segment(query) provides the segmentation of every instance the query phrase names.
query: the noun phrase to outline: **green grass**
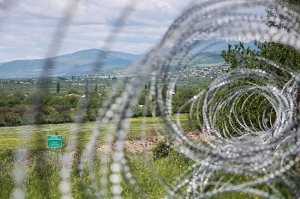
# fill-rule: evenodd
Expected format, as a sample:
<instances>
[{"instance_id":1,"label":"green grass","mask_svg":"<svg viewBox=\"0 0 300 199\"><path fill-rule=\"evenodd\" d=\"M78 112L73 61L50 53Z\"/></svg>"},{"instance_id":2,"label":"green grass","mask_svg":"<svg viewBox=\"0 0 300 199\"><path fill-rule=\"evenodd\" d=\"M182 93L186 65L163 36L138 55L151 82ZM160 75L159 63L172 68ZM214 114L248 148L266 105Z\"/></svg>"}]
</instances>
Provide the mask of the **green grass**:
<instances>
[{"instance_id":1,"label":"green grass","mask_svg":"<svg viewBox=\"0 0 300 199\"><path fill-rule=\"evenodd\" d=\"M64 142L64 147L66 140L70 139L72 126L74 124L56 124L54 125L36 125L30 126L8 127L0 128L0 147L1 151L0 156L1 161L0 186L1 198L9 198L14 185L12 178L12 171L14 167L13 155L13 151L19 146L28 148L30 156L25 160L27 165L27 179L25 184L28 198L61 198L58 188L61 179L59 161L57 163L57 157L50 157L46 147L46 135L62 135ZM138 180L147 195L154 197L157 193L162 196L166 193L151 172L145 162L140 159L140 154L131 154L130 165L136 176L141 177ZM157 131L163 131L164 126L161 118L156 119L150 118L142 119L144 118L129 118L130 125L127 138L130 140L140 139L143 131L148 136L155 136ZM82 187L82 181L89 182L89 176L85 174L84 179L80 178L77 170L77 166L74 166L72 174L72 188L74 198L89 198L85 193L86 189ZM82 124L80 131L77 135L78 148L83 148L91 136L92 130L96 123L91 122ZM124 182L124 198L132 198L130 189ZM106 134L110 132L108 127L104 127L99 143L103 142ZM154 167L159 168L160 166L159 162L153 162ZM30 136L21 135L26 132L30 132ZM142 128L142 122L146 122L145 128ZM54 152L59 152L59 150L51 150ZM20 140L19 135L24 139ZM163 163L166 167L168 165ZM139 172L143 173L141 176ZM144 181L146 183L140 183Z\"/></svg>"},{"instance_id":2,"label":"green grass","mask_svg":"<svg viewBox=\"0 0 300 199\"><path fill-rule=\"evenodd\" d=\"M132 174L135 176L137 183L144 194L148 198L160 198L164 197L167 193L162 183L168 186L172 185L173 182L176 178L181 173L186 170L188 166L192 164L192 161L188 161L181 155L174 151L171 151L169 155L162 158L158 158L152 159L154 158L147 159L144 153L128 154L128 159ZM135 192L131 190L124 184L125 189L123 193L124 198L140 198L140 196L134 194ZM161 178L160 182L154 173Z\"/></svg>"},{"instance_id":3,"label":"green grass","mask_svg":"<svg viewBox=\"0 0 300 199\"><path fill-rule=\"evenodd\" d=\"M30 159L25 160L26 168L26 181L25 183L27 198L50 198L52 199L61 198L61 194L59 190L59 185L61 181L59 153L51 153L50 157L46 147L46 135L61 134L65 141L69 139L71 135L72 124L58 124L54 125L25 126L0 128L0 188L1 198L6 199L10 198L14 184L12 178L12 174L15 163L13 159L13 155L15 148L19 146L19 138L18 133L28 129L32 135L24 140L21 146L25 146L29 149ZM122 194L123 198L143 198L141 194L150 199L161 198L167 194L166 187L171 187L178 176L187 170L186 176L191 176L193 171L188 169L194 162L172 149L164 149L165 145L161 145L158 150L153 149L147 153L142 152L138 153L125 152L127 163L137 183L131 186L130 183L125 183L125 176L123 175L122 187L123 189ZM72 184L72 194L75 199L88 198L94 198L93 195L87 194L87 190L92 190L91 178L86 167L83 173L83 177L79 175L78 165L78 161L81 156L81 151L90 137L96 122L82 124L80 131L77 135L78 150L75 155L75 163L72 168L71 180ZM154 118L145 118L146 126L142 129L143 118L129 118L130 125L128 132L127 139L131 140L140 139L143 131L148 136L155 136L158 132L163 132L165 127L162 118L152 119ZM222 177L224 182L233 179L230 183L237 184L251 180L251 177L242 174L236 175L219 172L215 172L210 179L218 181ZM233 199L245 198L248 199L258 199L259 197L252 194L240 192L233 192L217 195L210 198ZM95 162L94 169L97 180L101 177L101 154L99 151L94 157ZM108 193L107 198L112 198L110 191L111 182L109 182L110 166L111 158L106 166L108 170L105 177L108 181L107 187ZM105 137L110 132L108 127L105 127L99 140L98 144L103 144ZM179 115L180 121L184 124L188 122L187 115ZM272 191L265 185L261 185L257 187L267 192ZM186 185L175 196L175 198L179 196L182 191L185 191ZM289 199L289 192L283 188L283 192ZM214 188L208 186L207 191ZM100 188L99 180L96 185ZM171 119L176 120L176 115ZM156 177L160 175L160 180Z\"/></svg>"},{"instance_id":4,"label":"green grass","mask_svg":"<svg viewBox=\"0 0 300 199\"><path fill-rule=\"evenodd\" d=\"M62 135L63 141L64 142L69 139L71 132L72 126L75 124L68 123L64 124L60 124L38 125L27 126L7 127L0 127L0 149L6 149L4 148L13 149L18 146L20 139L19 137L24 133L24 129L27 129L31 136L27 137L22 141L21 145L30 148L34 147L34 140L37 135L44 137L44 146L46 149L46 135ZM127 139L130 140L141 139L143 130L145 131L146 136L153 136L163 132L165 127L163 124L162 118L158 118L154 119L151 117L146 118L132 118L128 119L130 126L128 132ZM80 131L83 135L78 141L84 144L88 141L93 129L97 123L94 122L81 124ZM106 134L110 132L108 127L103 129L101 134L100 141L103 141ZM188 120L186 115L180 115L180 119L183 124ZM176 120L176 115L171 119ZM144 120L146 125L142 127Z\"/></svg>"}]
</instances>

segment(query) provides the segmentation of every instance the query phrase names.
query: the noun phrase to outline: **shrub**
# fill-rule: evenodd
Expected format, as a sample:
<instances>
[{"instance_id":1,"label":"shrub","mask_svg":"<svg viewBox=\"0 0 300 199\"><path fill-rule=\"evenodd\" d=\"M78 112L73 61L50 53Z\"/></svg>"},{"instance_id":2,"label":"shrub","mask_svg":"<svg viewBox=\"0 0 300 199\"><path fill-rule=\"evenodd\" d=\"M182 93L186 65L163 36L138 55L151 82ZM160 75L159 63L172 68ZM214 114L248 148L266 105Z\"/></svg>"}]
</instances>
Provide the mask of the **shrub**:
<instances>
[{"instance_id":1,"label":"shrub","mask_svg":"<svg viewBox=\"0 0 300 199\"><path fill-rule=\"evenodd\" d=\"M70 111L65 111L61 113L60 116L60 121L63 122L73 122L74 120L74 118L72 118L72 112Z\"/></svg>"},{"instance_id":2,"label":"shrub","mask_svg":"<svg viewBox=\"0 0 300 199\"><path fill-rule=\"evenodd\" d=\"M4 116L2 115L0 115L0 126L6 126L6 122Z\"/></svg>"},{"instance_id":3,"label":"shrub","mask_svg":"<svg viewBox=\"0 0 300 199\"><path fill-rule=\"evenodd\" d=\"M133 117L139 117L143 116L144 109L137 105L133 108Z\"/></svg>"},{"instance_id":4,"label":"shrub","mask_svg":"<svg viewBox=\"0 0 300 199\"><path fill-rule=\"evenodd\" d=\"M41 112L40 112L38 113L37 113L35 118L36 122L36 124L45 124L47 122L46 115Z\"/></svg>"},{"instance_id":5,"label":"shrub","mask_svg":"<svg viewBox=\"0 0 300 199\"><path fill-rule=\"evenodd\" d=\"M97 117L97 113L98 109L92 108L90 108L86 110L86 114L83 119L84 122L95 121Z\"/></svg>"},{"instance_id":6,"label":"shrub","mask_svg":"<svg viewBox=\"0 0 300 199\"><path fill-rule=\"evenodd\" d=\"M22 118L22 124L25 125L30 125L35 123L35 114L33 113L25 113Z\"/></svg>"},{"instance_id":7,"label":"shrub","mask_svg":"<svg viewBox=\"0 0 300 199\"><path fill-rule=\"evenodd\" d=\"M76 108L78 104L79 100L79 98L75 95L71 95L69 96L65 96L61 101L63 106L64 105L65 107L72 108Z\"/></svg>"},{"instance_id":8,"label":"shrub","mask_svg":"<svg viewBox=\"0 0 300 199\"><path fill-rule=\"evenodd\" d=\"M169 155L173 149L171 147L169 141L165 140L163 140L159 142L158 143L152 150L153 154L153 158L156 159L165 157Z\"/></svg>"},{"instance_id":9,"label":"shrub","mask_svg":"<svg viewBox=\"0 0 300 199\"><path fill-rule=\"evenodd\" d=\"M71 88L68 92L68 94L79 94L79 93L75 88Z\"/></svg>"},{"instance_id":10,"label":"shrub","mask_svg":"<svg viewBox=\"0 0 300 199\"><path fill-rule=\"evenodd\" d=\"M19 114L15 113L8 113L5 117L5 119L6 125L11 126L16 126L21 124L22 122L22 120Z\"/></svg>"}]
</instances>

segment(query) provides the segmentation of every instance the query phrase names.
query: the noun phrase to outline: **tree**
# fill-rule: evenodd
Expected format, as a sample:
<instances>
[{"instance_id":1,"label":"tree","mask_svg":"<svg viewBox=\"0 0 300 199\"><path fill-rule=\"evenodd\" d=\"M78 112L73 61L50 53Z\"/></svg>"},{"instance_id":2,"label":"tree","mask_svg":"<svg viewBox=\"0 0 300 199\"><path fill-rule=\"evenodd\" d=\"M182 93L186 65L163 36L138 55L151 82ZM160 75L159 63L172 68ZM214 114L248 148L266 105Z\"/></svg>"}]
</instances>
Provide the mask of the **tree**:
<instances>
[{"instance_id":1,"label":"tree","mask_svg":"<svg viewBox=\"0 0 300 199\"><path fill-rule=\"evenodd\" d=\"M138 104L141 105L145 105L146 103L146 102L149 92L148 90L144 89L141 93L138 99Z\"/></svg>"},{"instance_id":2,"label":"tree","mask_svg":"<svg viewBox=\"0 0 300 199\"><path fill-rule=\"evenodd\" d=\"M60 104L64 107L71 108L76 108L78 104L79 100L79 97L78 97L74 95L69 95L71 96L67 96L63 97L59 104Z\"/></svg>"},{"instance_id":3,"label":"tree","mask_svg":"<svg viewBox=\"0 0 300 199\"><path fill-rule=\"evenodd\" d=\"M99 95L97 92L93 91L89 93L89 99L88 106L86 107L90 108L94 108L99 109L101 107L102 103L102 97L100 96Z\"/></svg>"},{"instance_id":4,"label":"tree","mask_svg":"<svg viewBox=\"0 0 300 199\"><path fill-rule=\"evenodd\" d=\"M14 97L15 97L21 100L24 100L26 97L23 91L19 90L18 90L14 92Z\"/></svg>"},{"instance_id":5,"label":"tree","mask_svg":"<svg viewBox=\"0 0 300 199\"><path fill-rule=\"evenodd\" d=\"M190 103L188 106L182 107L186 102L194 97L198 92L199 91L198 88L184 88L186 89L181 89L176 92L173 96L172 99L172 103L173 111L174 113L178 112L180 108L182 108L181 113L188 113L190 110Z\"/></svg>"},{"instance_id":6,"label":"tree","mask_svg":"<svg viewBox=\"0 0 300 199\"><path fill-rule=\"evenodd\" d=\"M5 122L7 126L16 126L21 124L22 123L21 116L20 118L19 114L10 112L11 113L6 114L5 118Z\"/></svg>"},{"instance_id":7,"label":"tree","mask_svg":"<svg viewBox=\"0 0 300 199\"><path fill-rule=\"evenodd\" d=\"M6 126L6 124L5 117L2 115L0 115L0 126Z\"/></svg>"},{"instance_id":8,"label":"tree","mask_svg":"<svg viewBox=\"0 0 300 199\"><path fill-rule=\"evenodd\" d=\"M85 89L85 98L88 99L89 89L88 84L89 86L89 82L87 77L86 75Z\"/></svg>"},{"instance_id":9,"label":"tree","mask_svg":"<svg viewBox=\"0 0 300 199\"><path fill-rule=\"evenodd\" d=\"M74 120L74 114L70 111L65 111L61 113L60 116L60 121L63 122L73 122Z\"/></svg>"},{"instance_id":10,"label":"tree","mask_svg":"<svg viewBox=\"0 0 300 199\"><path fill-rule=\"evenodd\" d=\"M279 82L275 82L279 88L283 88L286 83L291 79L291 75L288 71L300 72L300 52L291 46L286 45L269 41L261 43L255 42L257 49L245 48L242 42L237 45L228 45L228 51L222 51L221 55L229 65L229 68L225 71L228 72L238 68L261 69L264 71L278 77ZM248 119L252 120L251 125L248 125L254 127L259 126L257 117L262 114L263 110L267 110L266 114L273 118L277 116L271 111L273 110L266 107L273 107L269 104L259 105L263 100L263 97L259 94L255 93L251 96L257 101L251 101L251 104L247 104L248 108L252 106L257 108L249 108L249 115ZM268 13L266 24L270 27L291 31L287 23L285 23L286 15L283 15L279 9L270 7L267 9ZM240 86L246 86L250 82L254 83L258 85L262 85L262 83L255 80L250 77L244 81L235 82L232 86L228 87L228 90L235 89ZM243 113L239 110L243 100L242 98L236 105L236 111L237 113L235 118L241 119ZM288 6L291 6L291 2L299 4L300 1L277 1L277 4ZM227 114L224 118L220 118L228 124L229 120ZM220 111L226 112L230 112L230 108L225 107ZM281 67L274 67L274 62ZM229 121L235 124L236 121ZM292 16L292 12L287 14ZM270 124L275 119L271 119ZM236 129L231 129L233 133ZM273 20L277 18L281 20ZM298 103L299 103L300 99L297 99ZM299 84L297 88L300 88ZM244 97L247 97L246 93ZM300 90L298 89L298 94ZM253 120L250 118L253 117Z\"/></svg>"},{"instance_id":11,"label":"tree","mask_svg":"<svg viewBox=\"0 0 300 199\"><path fill-rule=\"evenodd\" d=\"M4 97L4 96L8 95L8 93L7 89L5 89L1 84L0 91L0 97Z\"/></svg>"},{"instance_id":12,"label":"tree","mask_svg":"<svg viewBox=\"0 0 300 199\"><path fill-rule=\"evenodd\" d=\"M291 77L288 73L274 67L269 64L264 60L265 59L273 61L283 66L289 70L300 72L300 54L295 48L280 43L276 43L269 41L265 41L267 42L261 43L256 42L257 49L245 48L243 44L235 45L232 49L232 45L228 45L228 51L222 51L221 55L224 59L230 66L229 71L238 67L250 68L259 69L263 69L268 72L272 72L281 77L284 81L288 81ZM280 7L267 7L267 17L266 24L270 27L287 30L289 32L291 27L289 25L287 17L295 19L295 9L290 9L293 11L284 12L284 15L278 8ZM292 7L293 4L300 5L300 0L276 0L275 3L282 6ZM300 20L297 17L296 20ZM265 58L263 59L259 59L260 58Z\"/></svg>"},{"instance_id":13,"label":"tree","mask_svg":"<svg viewBox=\"0 0 300 199\"><path fill-rule=\"evenodd\" d=\"M68 92L68 94L73 94L77 95L79 93L77 89L73 88L71 88Z\"/></svg>"},{"instance_id":14,"label":"tree","mask_svg":"<svg viewBox=\"0 0 300 199\"><path fill-rule=\"evenodd\" d=\"M25 113L22 117L22 125L30 125L35 123L36 122L35 119L35 114L30 112L25 112Z\"/></svg>"},{"instance_id":15,"label":"tree","mask_svg":"<svg viewBox=\"0 0 300 199\"><path fill-rule=\"evenodd\" d=\"M57 88L56 89L58 94L60 91L60 84L61 83L57 82Z\"/></svg>"},{"instance_id":16,"label":"tree","mask_svg":"<svg viewBox=\"0 0 300 199\"><path fill-rule=\"evenodd\" d=\"M139 117L143 116L144 111L143 107L141 107L138 105L137 105L133 107L133 113L132 117Z\"/></svg>"},{"instance_id":17,"label":"tree","mask_svg":"<svg viewBox=\"0 0 300 199\"><path fill-rule=\"evenodd\" d=\"M285 72L280 68L276 68L268 63L266 60L271 60L276 63L285 66L287 69L295 71L300 71L300 54L297 50L290 46L284 45L279 43L269 42L267 41L263 43L255 43L258 49L249 49L251 47L245 48L242 42L232 48L232 46L228 45L228 51L222 51L221 55L224 59L230 66L226 71L230 71L236 68L241 68L262 69L268 72L274 73L279 76L282 80L286 81L290 80L291 77L289 73Z\"/></svg>"},{"instance_id":18,"label":"tree","mask_svg":"<svg viewBox=\"0 0 300 199\"><path fill-rule=\"evenodd\" d=\"M118 78L114 76L112 79L114 81L118 80L116 79Z\"/></svg>"},{"instance_id":19,"label":"tree","mask_svg":"<svg viewBox=\"0 0 300 199\"><path fill-rule=\"evenodd\" d=\"M49 106L52 106L54 103L55 99L55 95L50 93L45 93L42 98L42 104L40 105L45 106L45 105Z\"/></svg>"}]
</instances>

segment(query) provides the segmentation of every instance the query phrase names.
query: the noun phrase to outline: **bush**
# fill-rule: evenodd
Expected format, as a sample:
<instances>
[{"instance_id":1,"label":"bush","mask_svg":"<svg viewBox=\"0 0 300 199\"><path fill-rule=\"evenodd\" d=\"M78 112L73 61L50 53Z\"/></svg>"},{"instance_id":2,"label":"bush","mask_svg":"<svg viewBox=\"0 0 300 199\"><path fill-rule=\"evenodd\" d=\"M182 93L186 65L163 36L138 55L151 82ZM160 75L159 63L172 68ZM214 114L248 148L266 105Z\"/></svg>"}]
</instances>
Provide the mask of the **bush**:
<instances>
[{"instance_id":1,"label":"bush","mask_svg":"<svg viewBox=\"0 0 300 199\"><path fill-rule=\"evenodd\" d=\"M183 154L179 152L172 148L173 143L171 141L171 143L167 140L162 140L152 149L153 157L154 160L162 159L166 158L172 160L172 164L175 166L177 166L185 164L189 165L192 164L192 163L191 159L190 159Z\"/></svg>"},{"instance_id":2,"label":"bush","mask_svg":"<svg viewBox=\"0 0 300 199\"><path fill-rule=\"evenodd\" d=\"M5 117L5 119L6 125L11 126L16 126L21 124L22 122L22 120L19 114L15 113L8 113Z\"/></svg>"},{"instance_id":3,"label":"bush","mask_svg":"<svg viewBox=\"0 0 300 199\"><path fill-rule=\"evenodd\" d=\"M65 122L73 122L74 120L74 118L72 116L72 112L70 111L65 111L61 113L60 116L60 121L64 123Z\"/></svg>"},{"instance_id":4,"label":"bush","mask_svg":"<svg viewBox=\"0 0 300 199\"><path fill-rule=\"evenodd\" d=\"M47 122L46 115L41 112L40 112L38 113L37 113L35 118L36 122L36 124L45 124Z\"/></svg>"},{"instance_id":5,"label":"bush","mask_svg":"<svg viewBox=\"0 0 300 199\"><path fill-rule=\"evenodd\" d=\"M33 113L25 113L22 118L22 124L25 125L30 125L35 123L35 114Z\"/></svg>"},{"instance_id":6,"label":"bush","mask_svg":"<svg viewBox=\"0 0 300 199\"><path fill-rule=\"evenodd\" d=\"M79 98L75 95L69 95L71 96L67 96L63 97L61 101L62 101L62 105L66 106L64 107L72 108L76 108L78 104L79 100Z\"/></svg>"},{"instance_id":7,"label":"bush","mask_svg":"<svg viewBox=\"0 0 300 199\"><path fill-rule=\"evenodd\" d=\"M68 94L76 94L76 95L80 93L74 88L71 88L68 92Z\"/></svg>"},{"instance_id":8,"label":"bush","mask_svg":"<svg viewBox=\"0 0 300 199\"><path fill-rule=\"evenodd\" d=\"M93 108L89 108L88 110L87 108L86 115L84 117L84 122L95 121L97 117L97 113L98 109Z\"/></svg>"},{"instance_id":9,"label":"bush","mask_svg":"<svg viewBox=\"0 0 300 199\"><path fill-rule=\"evenodd\" d=\"M133 109L133 117L139 117L143 116L144 109L142 108L138 105L136 105Z\"/></svg>"},{"instance_id":10,"label":"bush","mask_svg":"<svg viewBox=\"0 0 300 199\"><path fill-rule=\"evenodd\" d=\"M2 115L0 115L0 126L6 126L6 122L4 116Z\"/></svg>"},{"instance_id":11,"label":"bush","mask_svg":"<svg viewBox=\"0 0 300 199\"><path fill-rule=\"evenodd\" d=\"M153 158L156 159L165 157L169 155L173 150L170 145L170 144L167 140L163 140L159 142L152 150L153 154Z\"/></svg>"}]
</instances>

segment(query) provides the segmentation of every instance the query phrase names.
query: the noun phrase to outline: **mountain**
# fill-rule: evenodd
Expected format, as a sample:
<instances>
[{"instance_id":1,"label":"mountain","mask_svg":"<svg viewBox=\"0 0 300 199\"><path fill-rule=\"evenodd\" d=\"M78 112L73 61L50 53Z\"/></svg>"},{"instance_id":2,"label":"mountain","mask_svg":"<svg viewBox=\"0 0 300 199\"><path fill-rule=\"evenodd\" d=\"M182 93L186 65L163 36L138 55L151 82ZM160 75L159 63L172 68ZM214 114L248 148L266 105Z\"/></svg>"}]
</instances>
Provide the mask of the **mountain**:
<instances>
[{"instance_id":1,"label":"mountain","mask_svg":"<svg viewBox=\"0 0 300 199\"><path fill-rule=\"evenodd\" d=\"M103 57L106 52L106 57L103 61L102 68L104 69L122 66L126 65L130 65L136 61L142 56L138 55L135 55L127 53L114 51L107 51L107 52L97 49L89 49L80 51L70 54L60 56L52 58L53 64L53 69L51 72L51 76L61 76L83 74L90 74L97 62L97 57ZM1 63L0 66L0 78L13 78L20 77L18 78L36 77L40 76L47 59L37 59L33 60L18 60L9 62Z\"/></svg>"},{"instance_id":2,"label":"mountain","mask_svg":"<svg viewBox=\"0 0 300 199\"><path fill-rule=\"evenodd\" d=\"M130 70L125 69L140 59L142 55L135 55L127 53L114 51L107 51L107 52L97 49L87 49L89 50L84 50L73 53L52 58L53 64L53 68L50 72L51 76L63 76L74 75L91 74L95 65L97 64L97 58L106 56L101 69L109 70L114 69L118 70L122 74L126 72L127 76L134 74L134 69ZM204 40L199 42L199 45L207 47L202 49L201 53L195 52L191 52L182 59L182 54L180 54L172 60L171 65L166 67L171 68L180 62L182 66L189 65L190 68L200 64L209 64L224 61L220 54L221 50L228 50L228 44L234 46L240 42L232 41ZM47 59L36 59L34 60L19 60L3 63L0 64L0 78L20 78L37 77L41 75ZM257 49L253 41L249 42L243 42L245 47L249 47L252 49Z\"/></svg>"}]
</instances>

